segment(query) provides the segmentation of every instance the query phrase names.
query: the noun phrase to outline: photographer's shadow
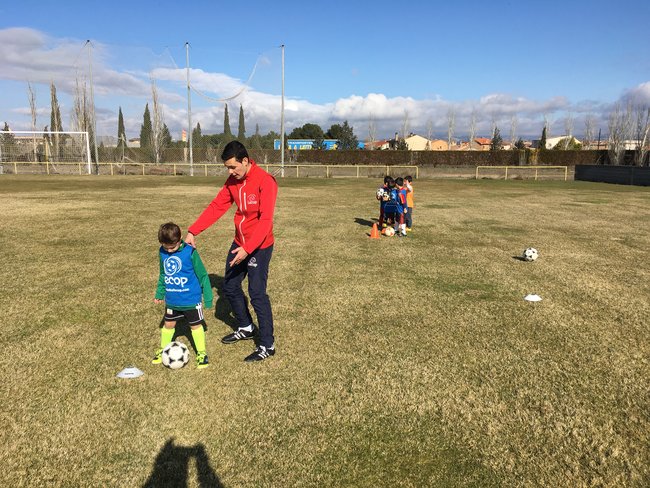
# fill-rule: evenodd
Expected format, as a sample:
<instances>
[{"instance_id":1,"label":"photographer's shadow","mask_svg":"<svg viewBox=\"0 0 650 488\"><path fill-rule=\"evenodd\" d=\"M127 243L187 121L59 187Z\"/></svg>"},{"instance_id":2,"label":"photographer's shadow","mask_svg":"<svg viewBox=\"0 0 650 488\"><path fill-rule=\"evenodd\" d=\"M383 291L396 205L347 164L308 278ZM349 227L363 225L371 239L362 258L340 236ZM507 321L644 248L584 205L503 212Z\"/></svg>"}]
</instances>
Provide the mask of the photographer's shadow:
<instances>
[{"instance_id":1,"label":"photographer's shadow","mask_svg":"<svg viewBox=\"0 0 650 488\"><path fill-rule=\"evenodd\" d=\"M188 484L189 464L191 459L195 459L198 486L202 488L223 488L223 485L210 465L209 459L203 443L188 447L174 445L174 439L170 438L156 457L153 470L142 488L186 488Z\"/></svg>"}]
</instances>

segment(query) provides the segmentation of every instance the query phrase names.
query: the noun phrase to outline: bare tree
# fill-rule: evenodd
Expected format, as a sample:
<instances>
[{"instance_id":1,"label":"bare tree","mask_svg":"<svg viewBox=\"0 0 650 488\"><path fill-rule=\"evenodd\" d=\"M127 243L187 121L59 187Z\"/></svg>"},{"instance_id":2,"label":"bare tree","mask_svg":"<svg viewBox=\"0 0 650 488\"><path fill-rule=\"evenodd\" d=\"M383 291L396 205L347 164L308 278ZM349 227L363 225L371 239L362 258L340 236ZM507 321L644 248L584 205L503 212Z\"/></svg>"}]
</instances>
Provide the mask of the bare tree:
<instances>
[{"instance_id":1,"label":"bare tree","mask_svg":"<svg viewBox=\"0 0 650 488\"><path fill-rule=\"evenodd\" d=\"M376 139L376 125L374 117L372 113L371 113L369 117L368 126L368 138L370 149L375 149L374 144L374 143Z\"/></svg>"},{"instance_id":2,"label":"bare tree","mask_svg":"<svg viewBox=\"0 0 650 488\"><path fill-rule=\"evenodd\" d=\"M163 136L164 128L164 118L162 106L160 102L156 85L155 80L151 77L151 83L153 104L152 108L153 116L152 124L151 145L153 152L155 163L160 164L164 147L164 140Z\"/></svg>"},{"instance_id":3,"label":"bare tree","mask_svg":"<svg viewBox=\"0 0 650 488\"><path fill-rule=\"evenodd\" d=\"M565 128L564 149L566 150L571 142L573 137L573 133L574 117L572 112L568 110L565 120Z\"/></svg>"},{"instance_id":4,"label":"bare tree","mask_svg":"<svg viewBox=\"0 0 650 488\"><path fill-rule=\"evenodd\" d=\"M648 153L648 146L650 143L650 106L646 105L637 105L634 110L635 114L634 121L634 132L636 144L635 157L635 164L642 167L645 163L646 157Z\"/></svg>"},{"instance_id":5,"label":"bare tree","mask_svg":"<svg viewBox=\"0 0 650 488\"><path fill-rule=\"evenodd\" d=\"M617 103L610 114L608 122L609 138L609 146L608 151L610 163L617 165L623 163L624 158L626 141L629 137L632 127L632 108L630 103L625 110Z\"/></svg>"},{"instance_id":6,"label":"bare tree","mask_svg":"<svg viewBox=\"0 0 650 488\"><path fill-rule=\"evenodd\" d=\"M477 112L475 106L472 110L470 117L469 132L469 148L471 151L472 147L476 135L477 117Z\"/></svg>"},{"instance_id":7,"label":"bare tree","mask_svg":"<svg viewBox=\"0 0 650 488\"><path fill-rule=\"evenodd\" d=\"M494 138L498 124L497 117L495 112L491 112L491 138Z\"/></svg>"},{"instance_id":8,"label":"bare tree","mask_svg":"<svg viewBox=\"0 0 650 488\"><path fill-rule=\"evenodd\" d=\"M32 87L30 82L28 82L28 98L30 106L31 117L32 127L32 131L36 131L37 115L35 94ZM33 146L33 161L37 162L37 149L36 134L34 133L32 138Z\"/></svg>"},{"instance_id":9,"label":"bare tree","mask_svg":"<svg viewBox=\"0 0 650 488\"><path fill-rule=\"evenodd\" d=\"M401 129L401 138L405 140L408 136L408 132L410 124L409 113L405 108L404 113Z\"/></svg>"},{"instance_id":10,"label":"bare tree","mask_svg":"<svg viewBox=\"0 0 650 488\"><path fill-rule=\"evenodd\" d=\"M432 150L431 141L433 134L433 122L431 118L430 117L427 121L427 141L425 149L428 150Z\"/></svg>"},{"instance_id":11,"label":"bare tree","mask_svg":"<svg viewBox=\"0 0 650 488\"><path fill-rule=\"evenodd\" d=\"M511 118L510 131L510 149L513 149L515 145L516 139L516 134L518 122L517 114L513 114Z\"/></svg>"},{"instance_id":12,"label":"bare tree","mask_svg":"<svg viewBox=\"0 0 650 488\"><path fill-rule=\"evenodd\" d=\"M448 132L448 150L451 150L455 127L455 111L453 107L450 107L447 112Z\"/></svg>"},{"instance_id":13,"label":"bare tree","mask_svg":"<svg viewBox=\"0 0 650 488\"><path fill-rule=\"evenodd\" d=\"M554 121L554 119L548 114L546 113L543 115L544 119L544 127L546 127L546 135L547 139L551 137L551 128Z\"/></svg>"},{"instance_id":14,"label":"bare tree","mask_svg":"<svg viewBox=\"0 0 650 488\"><path fill-rule=\"evenodd\" d=\"M590 112L585 115L585 125L584 134L583 149L591 149L591 144L594 138L595 130L595 120L593 114Z\"/></svg>"},{"instance_id":15,"label":"bare tree","mask_svg":"<svg viewBox=\"0 0 650 488\"><path fill-rule=\"evenodd\" d=\"M94 140L94 124L92 124L91 101L87 90L86 81L81 82L78 75L75 81L75 88L73 98L73 108L71 116L73 128L78 131L87 133L89 142ZM97 158L95 158L94 165L95 174L99 174L99 168Z\"/></svg>"},{"instance_id":16,"label":"bare tree","mask_svg":"<svg viewBox=\"0 0 650 488\"><path fill-rule=\"evenodd\" d=\"M54 144L53 153L57 159L60 155L59 151L60 137L60 133L62 130L61 114L54 82L50 82L51 104L51 116L50 131L54 132L53 136Z\"/></svg>"}]
</instances>

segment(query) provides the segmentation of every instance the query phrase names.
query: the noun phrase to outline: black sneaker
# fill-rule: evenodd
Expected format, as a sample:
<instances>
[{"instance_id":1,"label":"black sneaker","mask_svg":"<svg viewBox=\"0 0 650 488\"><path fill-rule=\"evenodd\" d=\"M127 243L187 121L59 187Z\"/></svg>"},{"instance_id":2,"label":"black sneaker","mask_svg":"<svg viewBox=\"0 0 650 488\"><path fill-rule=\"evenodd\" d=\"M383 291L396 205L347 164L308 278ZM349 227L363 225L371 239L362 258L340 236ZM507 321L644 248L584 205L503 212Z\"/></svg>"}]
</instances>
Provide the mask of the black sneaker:
<instances>
[{"instance_id":1,"label":"black sneaker","mask_svg":"<svg viewBox=\"0 0 650 488\"><path fill-rule=\"evenodd\" d=\"M274 347L267 348L263 346L258 346L253 353L248 356L243 360L246 362L252 362L261 361L275 354L275 350Z\"/></svg>"},{"instance_id":2,"label":"black sneaker","mask_svg":"<svg viewBox=\"0 0 650 488\"><path fill-rule=\"evenodd\" d=\"M243 340L249 340L254 338L257 332L256 328L253 326L253 330L249 332L241 328L234 332L225 336L220 341L225 344L231 344Z\"/></svg>"}]
</instances>

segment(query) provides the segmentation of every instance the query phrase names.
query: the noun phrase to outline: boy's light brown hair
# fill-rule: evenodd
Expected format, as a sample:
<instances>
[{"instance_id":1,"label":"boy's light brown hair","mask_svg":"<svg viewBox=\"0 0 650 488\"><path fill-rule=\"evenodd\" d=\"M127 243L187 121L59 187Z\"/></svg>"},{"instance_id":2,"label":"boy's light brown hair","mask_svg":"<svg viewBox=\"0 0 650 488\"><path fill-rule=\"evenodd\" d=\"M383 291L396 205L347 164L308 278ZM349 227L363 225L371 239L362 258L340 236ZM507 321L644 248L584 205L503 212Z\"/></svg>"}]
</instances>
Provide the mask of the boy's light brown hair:
<instances>
[{"instance_id":1,"label":"boy's light brown hair","mask_svg":"<svg viewBox=\"0 0 650 488\"><path fill-rule=\"evenodd\" d=\"M178 243L181 239L181 230L179 226L172 222L168 222L160 226L158 233L158 239L161 244L170 246Z\"/></svg>"}]
</instances>

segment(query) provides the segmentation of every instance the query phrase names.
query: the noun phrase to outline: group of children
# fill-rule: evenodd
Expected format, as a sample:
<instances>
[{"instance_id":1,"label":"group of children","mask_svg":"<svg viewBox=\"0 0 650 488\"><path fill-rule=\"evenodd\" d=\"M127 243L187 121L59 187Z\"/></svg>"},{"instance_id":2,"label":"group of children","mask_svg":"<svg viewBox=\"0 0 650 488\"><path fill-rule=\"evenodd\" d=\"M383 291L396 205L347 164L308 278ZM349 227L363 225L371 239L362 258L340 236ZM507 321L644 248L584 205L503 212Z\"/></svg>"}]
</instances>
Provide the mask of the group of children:
<instances>
[{"instance_id":1,"label":"group of children","mask_svg":"<svg viewBox=\"0 0 650 488\"><path fill-rule=\"evenodd\" d=\"M412 230L412 215L414 206L412 177L409 175L403 178L399 177L394 179L390 176L385 176L383 186L378 189L375 196L380 203L379 227L383 230L387 227L393 227L397 236L406 236L408 232Z\"/></svg>"}]
</instances>

